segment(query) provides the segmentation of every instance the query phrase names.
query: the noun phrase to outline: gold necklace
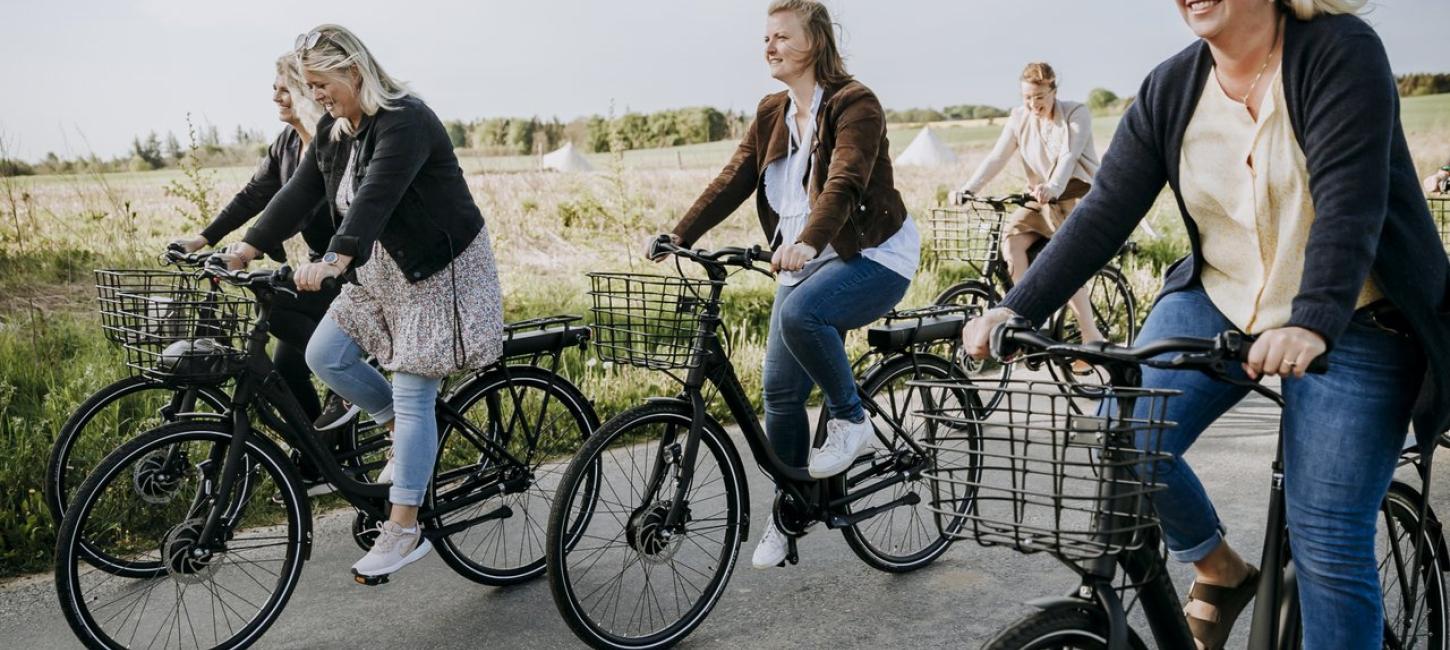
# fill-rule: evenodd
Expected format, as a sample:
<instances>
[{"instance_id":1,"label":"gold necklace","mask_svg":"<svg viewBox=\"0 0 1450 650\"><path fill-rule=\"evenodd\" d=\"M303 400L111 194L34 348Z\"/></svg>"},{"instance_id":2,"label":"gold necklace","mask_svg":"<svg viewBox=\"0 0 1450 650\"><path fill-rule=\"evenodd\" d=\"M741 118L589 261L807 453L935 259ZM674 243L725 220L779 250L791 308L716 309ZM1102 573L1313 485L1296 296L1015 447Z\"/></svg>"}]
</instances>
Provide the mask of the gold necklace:
<instances>
[{"instance_id":1,"label":"gold necklace","mask_svg":"<svg viewBox=\"0 0 1450 650\"><path fill-rule=\"evenodd\" d=\"M1265 60L1263 64L1240 102L1246 106L1253 92L1272 59L1275 49L1278 44L1282 23L1282 19L1276 20L1275 33Z\"/></svg>"}]
</instances>

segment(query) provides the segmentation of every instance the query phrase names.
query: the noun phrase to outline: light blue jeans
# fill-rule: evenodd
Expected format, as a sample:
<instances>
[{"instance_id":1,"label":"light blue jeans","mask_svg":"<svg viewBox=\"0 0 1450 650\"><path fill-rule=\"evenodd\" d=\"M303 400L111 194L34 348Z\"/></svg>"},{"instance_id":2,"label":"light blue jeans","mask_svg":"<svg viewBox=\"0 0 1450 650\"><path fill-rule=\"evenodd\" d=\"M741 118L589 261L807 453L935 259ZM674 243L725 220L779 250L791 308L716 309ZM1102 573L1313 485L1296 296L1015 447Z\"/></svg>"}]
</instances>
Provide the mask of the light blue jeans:
<instances>
[{"instance_id":1,"label":"light blue jeans","mask_svg":"<svg viewBox=\"0 0 1450 650\"><path fill-rule=\"evenodd\" d=\"M812 431L805 407L813 386L821 387L831 419L862 420L865 416L850 363L844 347L844 336L848 331L870 324L891 310L905 294L910 280L876 262L859 255L848 262L839 258L829 261L796 286L781 285L777 290L770 319L764 365L763 388L766 432L776 453L788 466L805 467L812 444Z\"/></svg>"},{"instance_id":2,"label":"light blue jeans","mask_svg":"<svg viewBox=\"0 0 1450 650\"><path fill-rule=\"evenodd\" d=\"M389 494L391 503L407 506L421 506L432 475L438 449L438 433L435 404L442 379L400 372L395 372L391 383L376 369L365 361L365 353L355 341L340 329L329 313L319 324L307 346L306 357L309 368L333 391L367 411L378 424L396 421L393 433L393 481Z\"/></svg>"},{"instance_id":3,"label":"light blue jeans","mask_svg":"<svg viewBox=\"0 0 1450 650\"><path fill-rule=\"evenodd\" d=\"M1381 649L1382 598L1375 554L1375 533L1378 514L1407 434L1411 412L1425 366L1418 344L1369 325L1358 315L1330 352L1328 373L1282 380L1286 406L1283 415L1287 519L1301 602L1305 649ZM1197 372L1144 368L1143 386L1183 391L1181 396L1170 398L1164 416L1178 425L1165 431L1162 451L1173 454L1173 461L1161 464L1156 478L1168 488L1152 497L1171 557L1187 563L1202 559L1223 542L1224 528L1201 482L1182 456L1206 428L1247 394L1247 389L1219 382ZM1163 297L1153 309L1137 343L1175 336L1209 337L1234 328L1201 289L1176 292Z\"/></svg>"}]
</instances>

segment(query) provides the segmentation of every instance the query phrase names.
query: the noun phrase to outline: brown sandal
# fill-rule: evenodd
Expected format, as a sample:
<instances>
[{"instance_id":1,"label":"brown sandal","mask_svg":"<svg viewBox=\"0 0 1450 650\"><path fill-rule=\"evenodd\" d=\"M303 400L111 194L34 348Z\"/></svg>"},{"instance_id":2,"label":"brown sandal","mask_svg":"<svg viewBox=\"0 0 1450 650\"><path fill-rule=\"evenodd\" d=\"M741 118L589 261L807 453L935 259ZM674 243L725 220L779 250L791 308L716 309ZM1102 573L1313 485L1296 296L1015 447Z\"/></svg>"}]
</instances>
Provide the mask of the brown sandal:
<instances>
[{"instance_id":1,"label":"brown sandal","mask_svg":"<svg viewBox=\"0 0 1450 650\"><path fill-rule=\"evenodd\" d=\"M1195 640L1197 650L1224 650L1234 623L1242 611L1253 598L1256 592L1260 573L1257 568L1250 566L1248 576L1236 587L1224 587L1195 581L1189 590L1188 601L1183 610L1190 631Z\"/></svg>"}]
</instances>

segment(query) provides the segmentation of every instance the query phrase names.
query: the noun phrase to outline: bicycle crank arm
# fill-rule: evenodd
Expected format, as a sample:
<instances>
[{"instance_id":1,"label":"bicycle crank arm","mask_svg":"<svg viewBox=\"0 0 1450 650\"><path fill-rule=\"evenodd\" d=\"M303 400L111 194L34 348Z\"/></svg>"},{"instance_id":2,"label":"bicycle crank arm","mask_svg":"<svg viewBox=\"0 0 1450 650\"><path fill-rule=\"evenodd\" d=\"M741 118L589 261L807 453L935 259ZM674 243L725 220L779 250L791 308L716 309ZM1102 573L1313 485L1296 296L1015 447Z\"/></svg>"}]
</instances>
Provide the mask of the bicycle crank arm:
<instances>
[{"instance_id":1,"label":"bicycle crank arm","mask_svg":"<svg viewBox=\"0 0 1450 650\"><path fill-rule=\"evenodd\" d=\"M911 492L890 502L861 511L844 515L832 515L827 523L830 528L836 529L854 525L887 511L904 505L909 506L919 504L922 498L915 492Z\"/></svg>"},{"instance_id":2,"label":"bicycle crank arm","mask_svg":"<svg viewBox=\"0 0 1450 650\"><path fill-rule=\"evenodd\" d=\"M446 525L440 528L431 528L424 531L423 535L431 540L446 537L487 521L512 517L513 513L509 506L504 505L492 511L476 517Z\"/></svg>"}]
</instances>

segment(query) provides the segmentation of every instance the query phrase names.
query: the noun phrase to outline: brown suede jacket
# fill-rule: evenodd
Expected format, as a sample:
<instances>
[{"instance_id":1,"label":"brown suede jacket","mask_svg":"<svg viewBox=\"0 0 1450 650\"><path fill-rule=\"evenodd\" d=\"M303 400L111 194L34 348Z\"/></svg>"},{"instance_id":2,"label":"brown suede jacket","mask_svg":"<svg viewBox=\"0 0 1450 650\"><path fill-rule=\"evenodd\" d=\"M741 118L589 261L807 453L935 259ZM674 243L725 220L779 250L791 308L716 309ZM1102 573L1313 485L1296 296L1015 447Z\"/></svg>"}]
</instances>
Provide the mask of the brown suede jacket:
<instances>
[{"instance_id":1,"label":"brown suede jacket","mask_svg":"<svg viewBox=\"0 0 1450 650\"><path fill-rule=\"evenodd\" d=\"M894 186L884 110L873 93L864 85L854 80L823 91L809 176L811 212L798 241L821 251L829 243L842 258L851 259L862 249L878 246L898 231L907 215L901 196ZM774 237L779 218L767 201L763 185L763 170L771 163L786 156L791 142L787 124L790 100L786 90L765 97L732 159L682 218L673 231L688 246L726 218L754 192L760 222L768 241Z\"/></svg>"}]
</instances>

